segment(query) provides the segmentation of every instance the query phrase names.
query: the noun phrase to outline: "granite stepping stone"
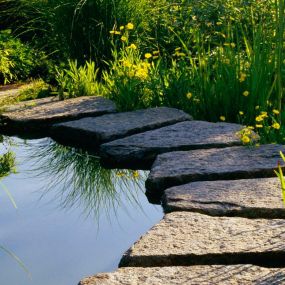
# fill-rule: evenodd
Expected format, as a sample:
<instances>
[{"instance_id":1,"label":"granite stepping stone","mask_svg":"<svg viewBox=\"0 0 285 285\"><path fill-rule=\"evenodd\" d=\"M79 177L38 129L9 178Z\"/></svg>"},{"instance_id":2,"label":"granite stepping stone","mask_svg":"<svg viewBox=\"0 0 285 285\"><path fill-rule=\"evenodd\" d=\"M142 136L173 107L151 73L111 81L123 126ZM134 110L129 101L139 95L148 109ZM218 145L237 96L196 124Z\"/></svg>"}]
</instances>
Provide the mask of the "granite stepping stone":
<instances>
[{"instance_id":1,"label":"granite stepping stone","mask_svg":"<svg viewBox=\"0 0 285 285\"><path fill-rule=\"evenodd\" d=\"M226 180L249 178L275 177L274 169L276 169L279 161L281 160L279 152L281 151L285 152L285 145L270 144L268 145L262 145L258 147L248 147L238 146L219 149L210 149L187 151L177 151L158 155L152 167L146 183L147 192L157 193L162 192L167 188L192 182L197 181Z\"/></svg>"},{"instance_id":2,"label":"granite stepping stone","mask_svg":"<svg viewBox=\"0 0 285 285\"><path fill-rule=\"evenodd\" d=\"M147 268L139 267L131 267L121 268L112 273L100 273L94 276L85 278L78 285L132 285L136 284L159 285L179 285L183 284L200 285L206 285L213 284L217 285L234 284L260 285L285 284L285 268L268 268L251 265L230 265L226 266L222 265L209 265L207 266L183 266L161 267L151 267Z\"/></svg>"},{"instance_id":3,"label":"granite stepping stone","mask_svg":"<svg viewBox=\"0 0 285 285\"><path fill-rule=\"evenodd\" d=\"M165 215L164 219L156 225L129 249L124 255L120 262L120 267L184 266L188 265L216 265L249 264L260 265L270 267L285 267L285 219L249 219L238 217L213 217L199 213L183 212L174 212Z\"/></svg>"},{"instance_id":4,"label":"granite stepping stone","mask_svg":"<svg viewBox=\"0 0 285 285\"><path fill-rule=\"evenodd\" d=\"M214 148L226 147L236 145L241 145L241 141L237 133L244 127L238 124L222 123L213 123L202 121L186 121L172 125L134 135L121 139L117 140L101 145L100 152L104 166L120 168L132 168L149 169L158 154L172 151Z\"/></svg>"},{"instance_id":5,"label":"granite stepping stone","mask_svg":"<svg viewBox=\"0 0 285 285\"><path fill-rule=\"evenodd\" d=\"M231 180L210 181L194 182L170 188L165 190L162 201L165 212L184 211L197 212L214 216L241 216L251 218L285 218L285 205L282 199L281 185L277 177L275 178L263 178L253 179Z\"/></svg>"},{"instance_id":6,"label":"granite stepping stone","mask_svg":"<svg viewBox=\"0 0 285 285\"><path fill-rule=\"evenodd\" d=\"M57 100L53 97L43 99L33 100L31 104L27 102L21 104L15 108L10 108L10 111L5 111L0 115L1 129L16 129L20 131L23 130L42 130L42 128L61 121L72 120L88 116L99 116L108 113L112 113L116 111L115 104L109 100L99 96L93 97L86 96L65 100Z\"/></svg>"},{"instance_id":7,"label":"granite stepping stone","mask_svg":"<svg viewBox=\"0 0 285 285\"><path fill-rule=\"evenodd\" d=\"M94 148L98 148L100 144L130 135L161 127L167 125L174 124L178 122L193 119L189 115L182 111L177 109L164 107L153 108L128 112L117 113L115 114L110 114L95 118L86 118L70 122L62 123L54 125L52 129L52 137L61 142L66 142L74 145Z\"/></svg>"}]
</instances>

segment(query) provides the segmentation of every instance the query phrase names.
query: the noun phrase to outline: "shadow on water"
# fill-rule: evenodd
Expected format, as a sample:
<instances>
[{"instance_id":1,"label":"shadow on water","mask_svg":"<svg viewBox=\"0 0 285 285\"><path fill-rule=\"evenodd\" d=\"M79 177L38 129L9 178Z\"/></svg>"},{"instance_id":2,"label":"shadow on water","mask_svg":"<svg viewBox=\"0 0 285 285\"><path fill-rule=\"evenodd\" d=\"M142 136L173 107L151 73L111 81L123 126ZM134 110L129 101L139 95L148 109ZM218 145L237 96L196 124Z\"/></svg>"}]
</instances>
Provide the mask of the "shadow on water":
<instances>
[{"instance_id":1,"label":"shadow on water","mask_svg":"<svg viewBox=\"0 0 285 285\"><path fill-rule=\"evenodd\" d=\"M67 209L79 206L83 209L84 215L93 215L97 218L102 211L108 214L115 213L117 207L124 207L125 202L134 204L143 211L138 200L138 191L144 191L144 183L147 176L147 172L143 171L108 169L103 168L100 164L99 157L89 153L87 151L61 145L50 139L46 139L35 142L26 142L27 156L34 166L29 171L29 175L48 181L43 192L42 199L47 192L53 192L56 199L60 202L60 206Z\"/></svg>"}]
</instances>

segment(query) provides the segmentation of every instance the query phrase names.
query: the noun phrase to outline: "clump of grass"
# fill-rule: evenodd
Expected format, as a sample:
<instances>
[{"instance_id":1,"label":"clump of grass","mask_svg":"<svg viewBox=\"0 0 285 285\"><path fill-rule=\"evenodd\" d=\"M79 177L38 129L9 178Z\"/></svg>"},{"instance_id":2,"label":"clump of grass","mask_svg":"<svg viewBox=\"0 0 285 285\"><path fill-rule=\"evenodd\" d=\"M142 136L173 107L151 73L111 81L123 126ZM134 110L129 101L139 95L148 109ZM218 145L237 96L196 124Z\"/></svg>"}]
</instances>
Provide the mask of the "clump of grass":
<instances>
[{"instance_id":1,"label":"clump of grass","mask_svg":"<svg viewBox=\"0 0 285 285\"><path fill-rule=\"evenodd\" d=\"M73 97L85 96L102 95L103 89L101 83L97 79L99 69L95 67L95 63L91 61L87 62L82 66L78 66L77 61L69 61L68 67L63 69L57 68L56 80L58 88L58 94L60 99L75 98Z\"/></svg>"}]
</instances>

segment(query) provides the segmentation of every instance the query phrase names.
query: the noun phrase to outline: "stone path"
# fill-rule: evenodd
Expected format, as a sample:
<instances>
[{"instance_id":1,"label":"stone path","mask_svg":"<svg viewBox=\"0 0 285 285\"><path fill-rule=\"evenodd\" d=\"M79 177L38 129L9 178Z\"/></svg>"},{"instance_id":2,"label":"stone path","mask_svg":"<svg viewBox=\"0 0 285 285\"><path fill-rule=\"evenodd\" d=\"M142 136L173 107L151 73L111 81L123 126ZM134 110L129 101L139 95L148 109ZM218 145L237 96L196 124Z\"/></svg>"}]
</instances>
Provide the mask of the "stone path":
<instances>
[{"instance_id":1,"label":"stone path","mask_svg":"<svg viewBox=\"0 0 285 285\"><path fill-rule=\"evenodd\" d=\"M175 212L166 215L162 221L156 225L127 251L120 262L120 266L135 266L148 267L152 266L195 265L220 264L254 264L272 266L285 266L285 219L248 219L237 217L212 217L198 213L182 212Z\"/></svg>"},{"instance_id":2,"label":"stone path","mask_svg":"<svg viewBox=\"0 0 285 285\"><path fill-rule=\"evenodd\" d=\"M197 212L213 216L236 216L254 218L285 218L285 207L280 193L277 189L281 188L279 181L275 178L260 178L256 179L230 180L210 181L194 182L166 189L163 198L163 205L165 212L184 211Z\"/></svg>"},{"instance_id":3,"label":"stone path","mask_svg":"<svg viewBox=\"0 0 285 285\"><path fill-rule=\"evenodd\" d=\"M241 145L241 141L237 133L241 130L242 126L237 124L221 123L213 123L201 121L186 121L172 125L130 136L101 145L100 150L100 155L105 166L119 168L149 169L153 163L157 155L166 152L178 150L185 150L202 149L224 147L236 145Z\"/></svg>"},{"instance_id":4,"label":"stone path","mask_svg":"<svg viewBox=\"0 0 285 285\"><path fill-rule=\"evenodd\" d=\"M285 284L285 210L281 195L280 185L273 171L280 159L279 150L285 151L285 145L263 145L259 147L242 147L236 133L243 127L233 124L192 121L191 117L180 110L169 108L156 108L115 114L115 106L111 101L98 97L82 97L59 102L56 98L41 99L7 108L1 117L1 131L15 129L19 132L28 130L41 129L45 134L65 143L97 150L101 143L100 153L103 163L111 167L152 168L146 183L148 197L157 197L160 203L163 192L162 204L166 213L165 217L129 249L124 255L120 263L121 268L113 273L102 273L82 280L79 285L106 284L267 284ZM87 118L77 119L83 116Z\"/></svg>"},{"instance_id":5,"label":"stone path","mask_svg":"<svg viewBox=\"0 0 285 285\"><path fill-rule=\"evenodd\" d=\"M54 101L52 97L50 100L46 98L43 104L41 99L34 100L32 106L27 105L25 108L22 108L23 103L21 103L19 108L4 112L0 116L0 130L6 130L10 131L14 129L20 132L28 130L41 130L43 128L60 121L72 120L88 116L99 116L103 114L116 112L115 104L111 101L102 97L79 97L77 98L61 101ZM39 101L40 105L36 105Z\"/></svg>"},{"instance_id":6,"label":"stone path","mask_svg":"<svg viewBox=\"0 0 285 285\"><path fill-rule=\"evenodd\" d=\"M67 141L75 145L84 145L89 147L98 148L101 143L110 141L130 135L154 129L179 122L193 119L189 115L180 110L172 108L160 107L162 108L154 108L143 110L113 114L110 114L95 118L86 118L70 122L62 123L55 125L52 130L52 137L60 141Z\"/></svg>"},{"instance_id":7,"label":"stone path","mask_svg":"<svg viewBox=\"0 0 285 285\"><path fill-rule=\"evenodd\" d=\"M281 145L269 144L271 145L262 145L258 147L231 147L220 149L213 149L173 152L162 154L158 156L153 165L149 176L146 182L146 187L148 191L160 192L171 186L184 184L189 182L198 181L211 180L251 178L266 177L273 177L275 175L273 170L277 168L277 164L280 159L279 151L285 152L285 146Z\"/></svg>"},{"instance_id":8,"label":"stone path","mask_svg":"<svg viewBox=\"0 0 285 285\"><path fill-rule=\"evenodd\" d=\"M97 274L96 276L83 279L78 285L139 285L143 284L150 285L179 285L183 284L200 285L207 285L211 284L216 285L234 285L242 284L246 285L251 284L262 285L269 284L285 284L285 268L267 268L250 265L232 265L228 266L218 265L213 265L211 266L193 266L189 267L185 266L157 267L151 267L147 268L139 267L131 267L121 268L113 273L105 273Z\"/></svg>"}]
</instances>

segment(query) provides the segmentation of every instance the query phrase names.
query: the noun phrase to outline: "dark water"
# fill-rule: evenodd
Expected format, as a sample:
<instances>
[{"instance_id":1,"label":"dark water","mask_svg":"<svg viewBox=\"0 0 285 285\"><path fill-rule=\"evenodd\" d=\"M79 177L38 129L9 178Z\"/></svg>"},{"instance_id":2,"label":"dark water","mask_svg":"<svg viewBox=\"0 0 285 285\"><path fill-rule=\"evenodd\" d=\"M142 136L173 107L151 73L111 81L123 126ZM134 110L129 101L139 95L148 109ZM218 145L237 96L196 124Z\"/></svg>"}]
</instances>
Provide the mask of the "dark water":
<instances>
[{"instance_id":1,"label":"dark water","mask_svg":"<svg viewBox=\"0 0 285 285\"><path fill-rule=\"evenodd\" d=\"M16 202L18 209L14 208L3 188L0 185L0 244L16 254L23 262L30 272L31 278L14 259L2 250L0 250L0 285L68 285L77 284L83 277L97 273L116 269L122 254L145 232L162 218L162 207L149 204L144 193L144 183L147 173L126 171L108 170L101 168L97 158L67 147L63 147L47 139L25 141L13 138L14 144L11 148L16 154L18 174L12 174L1 181L9 190ZM2 147L2 152L6 150Z\"/></svg>"}]
</instances>

